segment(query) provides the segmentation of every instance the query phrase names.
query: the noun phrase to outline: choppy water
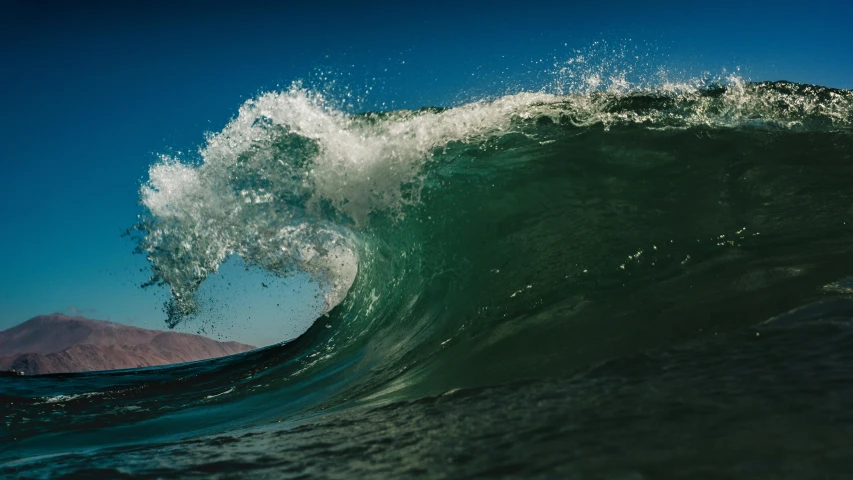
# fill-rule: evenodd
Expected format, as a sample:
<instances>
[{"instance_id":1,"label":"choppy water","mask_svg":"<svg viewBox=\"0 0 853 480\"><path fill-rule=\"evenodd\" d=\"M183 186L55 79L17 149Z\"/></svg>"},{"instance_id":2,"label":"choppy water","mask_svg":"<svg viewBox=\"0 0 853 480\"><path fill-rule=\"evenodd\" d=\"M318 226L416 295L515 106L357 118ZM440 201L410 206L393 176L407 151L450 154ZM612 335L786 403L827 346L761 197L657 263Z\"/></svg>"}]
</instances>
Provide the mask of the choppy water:
<instances>
[{"instance_id":1,"label":"choppy water","mask_svg":"<svg viewBox=\"0 0 853 480\"><path fill-rule=\"evenodd\" d=\"M1 379L0 473L6 476L167 478L172 477L370 477L719 478L847 478L853 466L853 279L853 201L853 93L808 85L734 81L722 86L667 85L653 89L593 90L565 95L523 93L449 108L348 115L317 93L296 87L248 101L224 131L209 137L197 165L166 157L154 167L140 197L150 213L139 226L141 248L152 262L155 283L169 285L174 296L167 307L173 324L197 312L196 289L231 254L278 275L306 271L325 284L327 313L296 341L237 356L182 366L122 372Z\"/></svg>"}]
</instances>

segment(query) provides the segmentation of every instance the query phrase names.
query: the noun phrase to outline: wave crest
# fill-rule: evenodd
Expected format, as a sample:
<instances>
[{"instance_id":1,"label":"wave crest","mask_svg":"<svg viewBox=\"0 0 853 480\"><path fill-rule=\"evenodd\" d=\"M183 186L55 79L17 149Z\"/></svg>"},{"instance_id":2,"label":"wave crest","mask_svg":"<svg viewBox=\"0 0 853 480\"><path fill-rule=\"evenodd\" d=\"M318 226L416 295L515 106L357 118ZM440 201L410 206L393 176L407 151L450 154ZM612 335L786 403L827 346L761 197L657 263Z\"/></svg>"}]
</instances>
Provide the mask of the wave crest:
<instances>
[{"instance_id":1,"label":"wave crest","mask_svg":"<svg viewBox=\"0 0 853 480\"><path fill-rule=\"evenodd\" d=\"M248 263L282 275L304 270L329 288L326 310L340 301L354 279L359 257L358 232L375 216L403 217L407 207L418 204L427 175L425 165L437 159L454 160L447 152L458 145L485 151L503 136L519 135L547 144L568 129L598 125L607 128L634 125L652 129L725 128L749 127L818 130L848 130L853 122L853 94L848 91L787 83L749 83L732 76L727 84L698 87L689 83L667 84L654 89L600 88L600 83L578 94L519 93L445 109L429 108L378 113L347 114L322 95L295 84L287 91L265 93L241 105L238 115L219 133L209 135L200 153L201 161L194 165L166 155L150 169L149 180L140 190L141 202L150 214L139 224L143 234L140 246L153 264L153 281L168 284L173 294L168 309L172 325L196 311L193 294L202 281L230 255L239 255Z\"/></svg>"}]
</instances>

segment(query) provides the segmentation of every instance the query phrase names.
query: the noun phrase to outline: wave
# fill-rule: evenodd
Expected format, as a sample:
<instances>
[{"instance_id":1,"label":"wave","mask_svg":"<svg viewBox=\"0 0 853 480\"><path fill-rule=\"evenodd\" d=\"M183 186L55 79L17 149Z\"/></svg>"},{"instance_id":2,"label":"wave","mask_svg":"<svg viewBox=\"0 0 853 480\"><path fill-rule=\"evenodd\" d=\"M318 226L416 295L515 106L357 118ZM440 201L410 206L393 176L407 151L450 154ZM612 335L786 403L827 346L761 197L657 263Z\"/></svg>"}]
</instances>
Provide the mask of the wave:
<instances>
[{"instance_id":1,"label":"wave","mask_svg":"<svg viewBox=\"0 0 853 480\"><path fill-rule=\"evenodd\" d=\"M579 380L588 395L617 391L615 376L630 378L638 355L683 344L702 352L722 348L720 341L782 313L842 292L831 285L846 285L851 248L849 176L853 136L853 92L782 82L749 83L733 77L724 85L667 84L656 88L595 88L571 94L519 93L452 107L351 114L321 94L296 85L286 91L265 93L245 103L225 129L209 136L196 161L162 156L139 194L148 214L138 226L140 247L152 263L153 283L170 287L169 322L172 326L198 313L196 290L231 255L279 276L307 272L325 287L324 314L296 341L231 358L163 369L62 377L68 384L46 379L13 399L32 413L7 415L12 434L31 455L65 452L70 444L115 448L117 431L144 445L176 441L175 452L186 450L193 439L247 429L320 424L396 404L395 413L421 411L417 400L474 393L471 402L449 400L446 409L493 420L482 408L501 396L527 410L549 391L568 396ZM504 433L528 427L523 418L512 417ZM344 435L337 424L319 428L330 435ZM247 438L234 441L252 451L260 447ZM679 350L664 354L689 363ZM663 358L655 368L675 368ZM37 443L50 434L50 447ZM97 403L84 394L98 392Z\"/></svg>"}]
</instances>

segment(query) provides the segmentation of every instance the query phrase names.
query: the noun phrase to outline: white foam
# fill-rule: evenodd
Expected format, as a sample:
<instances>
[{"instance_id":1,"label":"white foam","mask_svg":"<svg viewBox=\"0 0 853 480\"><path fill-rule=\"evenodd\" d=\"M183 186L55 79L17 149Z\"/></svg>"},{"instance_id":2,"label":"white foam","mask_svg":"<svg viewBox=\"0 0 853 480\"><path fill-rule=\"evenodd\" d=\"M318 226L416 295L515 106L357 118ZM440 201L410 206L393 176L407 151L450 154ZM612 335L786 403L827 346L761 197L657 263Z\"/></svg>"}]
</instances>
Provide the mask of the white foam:
<instances>
[{"instance_id":1,"label":"white foam","mask_svg":"<svg viewBox=\"0 0 853 480\"><path fill-rule=\"evenodd\" d=\"M103 393L101 392L92 392L88 393L66 395L60 395L49 397L42 397L43 403L45 404L62 403L78 399L88 398L103 395Z\"/></svg>"}]
</instances>

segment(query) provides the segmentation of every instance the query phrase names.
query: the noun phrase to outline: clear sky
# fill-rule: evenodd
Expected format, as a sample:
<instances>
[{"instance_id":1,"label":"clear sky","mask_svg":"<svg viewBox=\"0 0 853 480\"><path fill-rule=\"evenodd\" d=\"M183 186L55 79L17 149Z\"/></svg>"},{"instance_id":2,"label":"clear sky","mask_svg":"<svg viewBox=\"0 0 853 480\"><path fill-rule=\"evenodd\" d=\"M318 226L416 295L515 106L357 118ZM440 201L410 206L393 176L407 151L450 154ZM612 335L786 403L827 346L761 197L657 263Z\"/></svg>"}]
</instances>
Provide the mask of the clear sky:
<instances>
[{"instance_id":1,"label":"clear sky","mask_svg":"<svg viewBox=\"0 0 853 480\"><path fill-rule=\"evenodd\" d=\"M145 258L131 253L135 244L119 235L137 220L139 187L157 154L197 150L206 131L219 131L247 98L301 79L322 84L321 72L331 72L338 85L373 86L366 109L447 105L521 86L533 90L546 82L552 65L597 42L628 46L673 69L716 72L737 67L751 80L787 80L853 89L852 2L622 2L486 2L301 2L298 7L279 2L182 2L180 7L161 2L14 2L0 2L0 218L0 330L39 314L57 311L163 329L163 290L138 288L148 275ZM185 330L260 345L294 336L310 324L316 288L300 278L259 287L261 276L247 274L234 262L207 288L227 300L206 310L207 321L187 326Z\"/></svg>"}]
</instances>

